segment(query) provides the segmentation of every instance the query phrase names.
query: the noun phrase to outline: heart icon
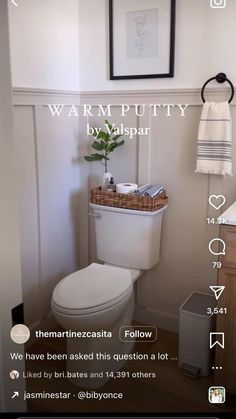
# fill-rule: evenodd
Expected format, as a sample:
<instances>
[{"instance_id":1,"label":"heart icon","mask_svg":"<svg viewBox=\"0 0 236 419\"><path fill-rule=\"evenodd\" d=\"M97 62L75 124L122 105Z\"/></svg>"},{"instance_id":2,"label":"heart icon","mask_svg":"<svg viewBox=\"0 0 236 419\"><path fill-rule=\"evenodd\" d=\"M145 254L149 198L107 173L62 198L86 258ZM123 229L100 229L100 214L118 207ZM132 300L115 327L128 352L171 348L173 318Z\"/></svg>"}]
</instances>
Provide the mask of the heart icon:
<instances>
[{"instance_id":1,"label":"heart icon","mask_svg":"<svg viewBox=\"0 0 236 419\"><path fill-rule=\"evenodd\" d=\"M214 209L218 210L225 204L225 200L226 201L224 196L222 195L211 195L209 198L209 203ZM218 200L218 205L217 203Z\"/></svg>"}]
</instances>

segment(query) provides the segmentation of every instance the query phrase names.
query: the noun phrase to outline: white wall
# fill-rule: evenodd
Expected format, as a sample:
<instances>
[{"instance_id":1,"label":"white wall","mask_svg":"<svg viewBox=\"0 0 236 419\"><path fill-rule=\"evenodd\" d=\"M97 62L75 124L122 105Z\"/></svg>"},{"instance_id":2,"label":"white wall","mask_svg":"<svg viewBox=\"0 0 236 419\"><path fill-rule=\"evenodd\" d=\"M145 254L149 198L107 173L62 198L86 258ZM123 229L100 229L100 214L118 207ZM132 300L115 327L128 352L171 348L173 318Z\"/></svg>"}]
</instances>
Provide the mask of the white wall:
<instances>
[{"instance_id":1,"label":"white wall","mask_svg":"<svg viewBox=\"0 0 236 419\"><path fill-rule=\"evenodd\" d=\"M117 80L109 81L108 50L108 0L79 0L79 39L80 61L80 90L105 90L150 89L181 87L200 87L206 79L224 70L231 79L236 81L236 59L233 51L236 41L235 21L236 11L236 0L227 0L227 7L223 9L210 9L210 0L176 0L176 43L175 66L175 77L163 79ZM145 9L145 0L143 0L143 4Z\"/></svg>"},{"instance_id":2,"label":"white wall","mask_svg":"<svg viewBox=\"0 0 236 419\"><path fill-rule=\"evenodd\" d=\"M17 207L16 178L15 155L13 136L13 120L11 90L10 65L9 49L8 28L7 0L0 0L0 54L1 58L0 75L0 181L0 189L1 193L0 206L0 374L1 378L0 383L0 405L2 411L23 411L25 403L22 398L17 399L13 404L11 397L16 387L10 383L9 374L10 368L12 364L9 358L9 353L16 350L20 352L24 349L16 345L10 340L10 331L12 326L11 309L22 302L20 258L19 221ZM14 368L24 370L24 364L22 361L20 366L15 363ZM22 378L17 382L17 389L22 390Z\"/></svg>"},{"instance_id":3,"label":"white wall","mask_svg":"<svg viewBox=\"0 0 236 419\"><path fill-rule=\"evenodd\" d=\"M18 8L9 2L10 16L10 38L12 70L12 80L13 86L71 90L78 90L79 51L78 40L78 0L18 0Z\"/></svg>"},{"instance_id":4,"label":"white wall","mask_svg":"<svg viewBox=\"0 0 236 419\"><path fill-rule=\"evenodd\" d=\"M227 0L227 7L223 9L212 9L209 5L211 0L178 0L176 7L176 39L175 74L174 78L142 80L122 80L110 81L108 60L109 56L108 45L108 0L18 0L18 8L10 2L10 37L13 86L74 90L105 90L152 89L178 87L198 87L209 77L220 71L225 71L232 80L236 79L236 61L233 52L236 41L236 33L234 29L236 10L236 2L232 0Z\"/></svg>"}]
</instances>

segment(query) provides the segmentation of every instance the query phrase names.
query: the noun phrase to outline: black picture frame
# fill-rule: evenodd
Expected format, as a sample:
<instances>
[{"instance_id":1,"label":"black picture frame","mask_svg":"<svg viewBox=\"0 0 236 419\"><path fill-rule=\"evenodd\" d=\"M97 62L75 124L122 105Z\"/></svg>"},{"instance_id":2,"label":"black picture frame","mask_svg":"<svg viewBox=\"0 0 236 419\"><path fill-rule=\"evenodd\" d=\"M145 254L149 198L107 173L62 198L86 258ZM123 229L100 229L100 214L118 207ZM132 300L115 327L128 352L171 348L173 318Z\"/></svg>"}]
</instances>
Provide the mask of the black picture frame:
<instances>
[{"instance_id":1,"label":"black picture frame","mask_svg":"<svg viewBox=\"0 0 236 419\"><path fill-rule=\"evenodd\" d=\"M169 78L174 77L175 50L175 40L176 18L176 0L170 0L171 4L170 11L170 40L169 61L169 70L167 73L153 74L117 75L114 74L114 52L113 37L114 19L113 10L114 10L113 6L113 2L118 0L109 0L109 60L110 80L134 79L163 78Z\"/></svg>"}]
</instances>

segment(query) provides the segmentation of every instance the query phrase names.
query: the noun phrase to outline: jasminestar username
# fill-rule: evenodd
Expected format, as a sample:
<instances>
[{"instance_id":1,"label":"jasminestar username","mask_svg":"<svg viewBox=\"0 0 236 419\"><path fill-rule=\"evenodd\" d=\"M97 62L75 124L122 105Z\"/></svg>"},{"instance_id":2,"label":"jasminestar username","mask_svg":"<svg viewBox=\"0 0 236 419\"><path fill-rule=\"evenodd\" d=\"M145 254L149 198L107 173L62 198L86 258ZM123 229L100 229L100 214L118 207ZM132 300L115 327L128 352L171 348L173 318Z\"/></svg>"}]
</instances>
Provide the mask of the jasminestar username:
<instances>
[{"instance_id":1,"label":"jasminestar username","mask_svg":"<svg viewBox=\"0 0 236 419\"><path fill-rule=\"evenodd\" d=\"M44 391L35 393L27 392L25 390L24 395L24 400L29 399L68 399L71 397L72 393L63 392L49 393Z\"/></svg>"}]
</instances>

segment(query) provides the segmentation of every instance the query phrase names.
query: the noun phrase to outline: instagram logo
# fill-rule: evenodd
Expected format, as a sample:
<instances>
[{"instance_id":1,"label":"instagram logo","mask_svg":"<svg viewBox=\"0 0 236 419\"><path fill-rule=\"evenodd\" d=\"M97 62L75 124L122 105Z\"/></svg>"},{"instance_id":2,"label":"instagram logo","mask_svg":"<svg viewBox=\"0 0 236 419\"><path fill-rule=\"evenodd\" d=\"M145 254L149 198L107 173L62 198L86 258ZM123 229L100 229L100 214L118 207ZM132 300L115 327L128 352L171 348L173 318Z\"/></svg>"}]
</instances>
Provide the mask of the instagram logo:
<instances>
[{"instance_id":1,"label":"instagram logo","mask_svg":"<svg viewBox=\"0 0 236 419\"><path fill-rule=\"evenodd\" d=\"M210 4L211 8L225 8L226 6L226 0L210 0Z\"/></svg>"}]
</instances>

